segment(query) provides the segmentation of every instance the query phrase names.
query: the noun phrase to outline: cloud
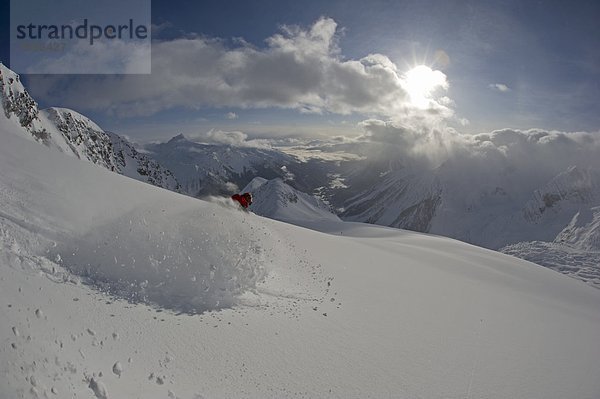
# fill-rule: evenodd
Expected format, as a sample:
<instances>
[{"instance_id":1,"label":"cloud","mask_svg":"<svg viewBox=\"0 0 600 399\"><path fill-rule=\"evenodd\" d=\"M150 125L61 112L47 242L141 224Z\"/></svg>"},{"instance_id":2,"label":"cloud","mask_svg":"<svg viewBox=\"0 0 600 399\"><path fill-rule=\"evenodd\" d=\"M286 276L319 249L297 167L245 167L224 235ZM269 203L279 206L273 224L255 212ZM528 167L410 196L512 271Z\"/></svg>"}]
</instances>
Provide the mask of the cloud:
<instances>
[{"instance_id":1,"label":"cloud","mask_svg":"<svg viewBox=\"0 0 600 399\"><path fill-rule=\"evenodd\" d=\"M507 85L500 83L492 83L494 84L489 84L488 87L493 90L505 93L511 91L511 90Z\"/></svg>"},{"instance_id":2,"label":"cloud","mask_svg":"<svg viewBox=\"0 0 600 399\"><path fill-rule=\"evenodd\" d=\"M535 176L547 179L565 170L571 166L600 169L600 132L563 132L534 129L527 130L505 129L474 135L462 134L449 127L440 126L434 127L426 125L416 126L402 125L392 121L370 119L359 123L365 134L360 139L373 143L381 143L386 150L385 156L390 156L403 161L408 165L431 168L453 165L452 170L460 170L465 176L477 175L479 170L489 170L491 174L499 177L511 171L517 171L525 178Z\"/></svg>"},{"instance_id":3,"label":"cloud","mask_svg":"<svg viewBox=\"0 0 600 399\"><path fill-rule=\"evenodd\" d=\"M212 144L223 144L238 147L271 148L270 142L265 139L248 139L248 135L246 133L239 131L225 131L217 129L211 129L206 132L186 135L192 140Z\"/></svg>"},{"instance_id":4,"label":"cloud","mask_svg":"<svg viewBox=\"0 0 600 399\"><path fill-rule=\"evenodd\" d=\"M470 144L475 148L493 148L505 158L508 164L517 167L521 165L538 166L551 169L565 169L570 166L575 165L586 167L600 168L600 132L593 133L585 132L568 132L548 131L540 129L532 129L523 131L511 129L502 129L488 133L484 133L472 136Z\"/></svg>"},{"instance_id":5,"label":"cloud","mask_svg":"<svg viewBox=\"0 0 600 399\"><path fill-rule=\"evenodd\" d=\"M151 33L153 38L157 38L158 37L164 32L174 28L174 24L169 21L163 21L163 22L156 24L152 23L151 26Z\"/></svg>"},{"instance_id":6,"label":"cloud","mask_svg":"<svg viewBox=\"0 0 600 399\"><path fill-rule=\"evenodd\" d=\"M433 126L428 123L424 123L409 125L403 124L390 120L386 121L375 119L369 119L358 123L365 133L360 139L372 142L385 144L387 147L385 153L406 161L425 166L435 167L448 159L453 148L457 148L464 140L463 136L451 128L443 125Z\"/></svg>"},{"instance_id":7,"label":"cloud","mask_svg":"<svg viewBox=\"0 0 600 399\"><path fill-rule=\"evenodd\" d=\"M330 112L339 114L362 113L403 119L415 117L424 118L428 116L446 117L453 114L452 108L431 98L424 109L418 109L411 102L406 89L406 78L389 58L382 54L371 54L359 59L348 59L344 57L338 44L341 34L336 22L329 18L321 18L310 27L282 26L280 32L266 38L266 48L257 48L240 39L229 45L222 39L196 36L154 42L152 48L152 74L148 76L58 77L31 77L31 90L36 97L87 110L104 111L121 117L151 115L160 111L177 107L196 109L207 107L263 108L270 107L293 109L309 113L323 113Z\"/></svg>"},{"instance_id":8,"label":"cloud","mask_svg":"<svg viewBox=\"0 0 600 399\"><path fill-rule=\"evenodd\" d=\"M227 119L232 120L237 119L239 117L236 113L232 112L228 112L225 116Z\"/></svg>"},{"instance_id":9,"label":"cloud","mask_svg":"<svg viewBox=\"0 0 600 399\"><path fill-rule=\"evenodd\" d=\"M66 46L61 52L37 58L38 62L34 63L27 68L27 72L35 74L41 73L60 74L149 74L151 70L151 46L150 41L144 42L138 42L122 40L99 40L90 45L86 40L78 40L74 44ZM53 77L48 77L49 81L54 81Z\"/></svg>"}]
</instances>

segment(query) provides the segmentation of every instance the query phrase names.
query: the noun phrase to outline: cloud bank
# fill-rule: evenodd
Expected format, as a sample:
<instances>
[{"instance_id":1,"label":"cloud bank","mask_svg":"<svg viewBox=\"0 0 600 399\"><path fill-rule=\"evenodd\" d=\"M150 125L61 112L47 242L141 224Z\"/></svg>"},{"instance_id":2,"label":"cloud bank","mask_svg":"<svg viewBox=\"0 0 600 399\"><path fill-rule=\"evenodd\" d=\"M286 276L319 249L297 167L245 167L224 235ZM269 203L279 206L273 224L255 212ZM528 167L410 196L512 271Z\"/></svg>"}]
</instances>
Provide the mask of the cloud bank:
<instances>
[{"instance_id":1,"label":"cloud bank","mask_svg":"<svg viewBox=\"0 0 600 399\"><path fill-rule=\"evenodd\" d=\"M504 129L474 135L462 134L449 127L424 125L416 126L403 125L395 122L375 119L369 119L360 123L364 133L360 140L383 144L389 151L385 154L404 161L404 165L433 169L441 167L461 174L463 180L469 181L469 176L491 176L500 179L506 175L518 175L517 179L543 181L573 166L600 170L600 132L564 132L535 129L524 130ZM472 184L487 184L473 179Z\"/></svg>"},{"instance_id":2,"label":"cloud bank","mask_svg":"<svg viewBox=\"0 0 600 399\"><path fill-rule=\"evenodd\" d=\"M267 149L271 148L270 141L265 139L249 139L246 133L239 131L225 131L217 129L210 129L209 131L195 134L188 134L187 137L197 142L212 144L222 144L230 146L239 147L267 148Z\"/></svg>"},{"instance_id":3,"label":"cloud bank","mask_svg":"<svg viewBox=\"0 0 600 399\"><path fill-rule=\"evenodd\" d=\"M311 27L282 26L279 32L266 39L264 48L258 48L240 39L232 46L220 39L197 36L152 43L152 76L70 77L31 77L31 87L34 95L70 106L91 110L108 112L120 116L143 116L178 107L197 109L205 107L261 108L271 107L293 109L303 112L318 113L329 112L339 114L361 113L396 118L452 116L451 102L446 98L439 101L431 99L417 106L411 101L410 84L407 76L402 74L391 60L383 54L371 54L359 59L345 59L339 46L340 33L336 22L329 18L320 18ZM437 79L443 82L442 88L447 88L444 73L435 70Z\"/></svg>"}]
</instances>

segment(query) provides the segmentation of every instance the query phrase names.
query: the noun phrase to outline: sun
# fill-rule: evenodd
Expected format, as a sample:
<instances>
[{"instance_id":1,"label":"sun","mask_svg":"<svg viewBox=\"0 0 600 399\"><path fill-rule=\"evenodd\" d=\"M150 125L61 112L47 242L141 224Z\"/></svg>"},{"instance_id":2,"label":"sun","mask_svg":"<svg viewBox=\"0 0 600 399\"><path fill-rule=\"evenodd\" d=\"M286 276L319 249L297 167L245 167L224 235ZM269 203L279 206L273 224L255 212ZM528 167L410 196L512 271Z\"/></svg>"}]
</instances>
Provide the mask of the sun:
<instances>
[{"instance_id":1,"label":"sun","mask_svg":"<svg viewBox=\"0 0 600 399\"><path fill-rule=\"evenodd\" d=\"M425 65L418 65L405 73L403 85L409 96L411 104L419 108L427 108L432 95L436 89L441 88L439 87L447 88L447 84L446 75L440 71L431 69L431 68Z\"/></svg>"}]
</instances>

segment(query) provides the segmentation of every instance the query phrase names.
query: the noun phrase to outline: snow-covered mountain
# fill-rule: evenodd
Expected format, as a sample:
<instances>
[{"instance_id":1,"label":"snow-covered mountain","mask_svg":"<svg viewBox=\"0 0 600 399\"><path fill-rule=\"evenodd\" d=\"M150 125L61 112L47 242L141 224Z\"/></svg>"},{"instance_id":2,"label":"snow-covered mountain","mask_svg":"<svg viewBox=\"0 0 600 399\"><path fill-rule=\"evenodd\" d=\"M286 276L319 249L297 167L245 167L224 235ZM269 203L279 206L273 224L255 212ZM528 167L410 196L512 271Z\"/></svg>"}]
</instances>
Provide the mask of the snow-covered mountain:
<instances>
[{"instance_id":1,"label":"snow-covered mountain","mask_svg":"<svg viewBox=\"0 0 600 399\"><path fill-rule=\"evenodd\" d=\"M42 142L47 145L51 144L50 138L43 125L40 119L39 110L36 102L27 92L22 84L18 75L0 63L0 89L3 111L5 118L14 118L14 122L28 133L24 136Z\"/></svg>"},{"instance_id":2,"label":"snow-covered mountain","mask_svg":"<svg viewBox=\"0 0 600 399\"><path fill-rule=\"evenodd\" d=\"M23 86L18 75L0 63L0 90L2 94L2 106L5 117L11 120L19 127L18 132L24 136L69 155L95 164L123 175L161 187L173 190L179 190L178 182L171 172L161 166L158 162L139 152L126 140L115 134L110 134L106 132L90 119L72 110L63 108L51 108L39 110L37 104Z\"/></svg>"},{"instance_id":3,"label":"snow-covered mountain","mask_svg":"<svg viewBox=\"0 0 600 399\"><path fill-rule=\"evenodd\" d=\"M600 286L600 247L596 239L598 228L593 216L600 205L600 172L590 167L572 166L553 175L546 170L529 177L530 171L508 166L505 170L479 168L461 169L461 163L444 163L434 170L408 168L401 164L392 165L378 177L370 187L365 187L357 194L337 203L343 210L340 216L345 219L443 235L481 246L502 251L537 263L576 277L596 286ZM353 176L349 175L344 179L349 187L343 191L352 192Z\"/></svg>"},{"instance_id":4,"label":"snow-covered mountain","mask_svg":"<svg viewBox=\"0 0 600 399\"><path fill-rule=\"evenodd\" d=\"M145 147L149 154L172 171L180 183L184 192L192 196L198 196L230 193L237 190L234 186L243 187L255 177L262 176L270 179L278 177L288 179L292 177L286 166L297 162L294 158L279 151L264 148L242 147L227 145L198 143L187 139L184 135L180 134L174 137L167 142L150 144Z\"/></svg>"},{"instance_id":5,"label":"snow-covered mountain","mask_svg":"<svg viewBox=\"0 0 600 399\"><path fill-rule=\"evenodd\" d=\"M501 248L501 252L531 261L581 280L600 288L600 207L580 207L566 227L551 241L532 241L515 243ZM578 197L577 202L582 198Z\"/></svg>"},{"instance_id":6,"label":"snow-covered mountain","mask_svg":"<svg viewBox=\"0 0 600 399\"><path fill-rule=\"evenodd\" d=\"M454 170L451 165L445 165L433 170L413 170L401 167L382 173L371 186L344 201L341 215L344 219L371 223L448 236L478 245L495 249L513 243L532 240L553 240L569 223L580 210L600 205L600 171L573 166L551 177L539 188L531 186L534 180L523 183L519 171L508 171L502 174L495 171L468 171ZM348 185L352 186L352 178L347 178Z\"/></svg>"},{"instance_id":7,"label":"snow-covered mountain","mask_svg":"<svg viewBox=\"0 0 600 399\"><path fill-rule=\"evenodd\" d=\"M315 197L299 191L287 184L280 178L269 180L259 177L255 177L241 192L251 192L253 197L253 203L249 208L256 214L278 220L289 222L298 225L304 225L304 221L312 223L316 221L340 221L339 217L332 213L330 207L322 201Z\"/></svg>"},{"instance_id":8,"label":"snow-covered mountain","mask_svg":"<svg viewBox=\"0 0 600 399\"><path fill-rule=\"evenodd\" d=\"M149 183L153 185L177 192L182 191L179 183L171 171L165 168L155 160L136 150L134 146L127 140L120 136L111 132L105 132L111 141L115 161L118 173Z\"/></svg>"},{"instance_id":9,"label":"snow-covered mountain","mask_svg":"<svg viewBox=\"0 0 600 399\"><path fill-rule=\"evenodd\" d=\"M573 166L553 178L544 186L540 189L534 191L532 198L528 201L523 210L523 215L525 219L532 223L542 223L549 219L555 219L565 215L573 215L578 212L581 207L588 207L596 204L600 205L600 171L588 169L584 169Z\"/></svg>"},{"instance_id":10,"label":"snow-covered mountain","mask_svg":"<svg viewBox=\"0 0 600 399\"><path fill-rule=\"evenodd\" d=\"M458 398L596 398L600 393L600 355L600 291L560 274L525 261L450 239L377 226L331 220L321 225L323 233L239 211L233 204L206 202L141 183L25 140L15 122L0 116L0 398L72 397L89 398L179 398L186 399L234 397L263 398L300 397L337 398L389 397Z\"/></svg>"},{"instance_id":11,"label":"snow-covered mountain","mask_svg":"<svg viewBox=\"0 0 600 399\"><path fill-rule=\"evenodd\" d=\"M112 148L112 143L109 137L103 131L100 127L88 118L72 110L61 108L50 108L40 111L39 115L44 127L48 134L48 139L52 145L59 147L65 153L101 166L113 171L118 171L117 166Z\"/></svg>"},{"instance_id":12,"label":"snow-covered mountain","mask_svg":"<svg viewBox=\"0 0 600 399\"><path fill-rule=\"evenodd\" d=\"M428 232L437 209L442 199L442 189L438 178L433 174L415 174L402 169L398 171L390 171L381 174L374 185L345 201L344 211L340 215L346 220L370 223L422 232Z\"/></svg>"}]
</instances>

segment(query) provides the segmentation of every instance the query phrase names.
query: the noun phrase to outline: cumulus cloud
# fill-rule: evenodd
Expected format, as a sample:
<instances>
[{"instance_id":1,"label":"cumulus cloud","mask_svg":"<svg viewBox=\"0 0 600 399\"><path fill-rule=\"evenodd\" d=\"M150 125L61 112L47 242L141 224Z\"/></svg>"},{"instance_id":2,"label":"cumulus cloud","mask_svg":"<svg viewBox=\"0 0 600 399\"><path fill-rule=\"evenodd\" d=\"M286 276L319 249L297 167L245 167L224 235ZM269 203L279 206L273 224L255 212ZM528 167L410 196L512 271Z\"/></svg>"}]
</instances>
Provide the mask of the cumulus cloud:
<instances>
[{"instance_id":1,"label":"cumulus cloud","mask_svg":"<svg viewBox=\"0 0 600 399\"><path fill-rule=\"evenodd\" d=\"M240 147L271 148L270 142L265 139L248 139L248 135L246 133L239 131L225 131L217 129L210 129L210 131L188 135L190 139L195 141L213 144L223 144L231 146Z\"/></svg>"},{"instance_id":2,"label":"cumulus cloud","mask_svg":"<svg viewBox=\"0 0 600 399\"><path fill-rule=\"evenodd\" d=\"M569 132L549 131L538 129L532 129L523 131L511 129L502 129L487 133L483 133L470 137L469 145L475 149L492 148L505 159L507 164L515 168L536 165L553 170L563 170L570 166L600 168L600 132Z\"/></svg>"},{"instance_id":3,"label":"cumulus cloud","mask_svg":"<svg viewBox=\"0 0 600 399\"><path fill-rule=\"evenodd\" d=\"M451 128L443 125L434 126L428 123L413 124L411 125L398 123L390 120L386 121L375 119L369 119L358 123L364 132L362 140L385 144L389 146L386 152L406 161L433 166L437 166L447 160L453 150L464 140L463 136Z\"/></svg>"},{"instance_id":4,"label":"cumulus cloud","mask_svg":"<svg viewBox=\"0 0 600 399\"><path fill-rule=\"evenodd\" d=\"M494 84L489 84L488 87L493 90L505 93L511 91L511 90L507 85L500 83L492 83Z\"/></svg>"},{"instance_id":5,"label":"cumulus cloud","mask_svg":"<svg viewBox=\"0 0 600 399\"><path fill-rule=\"evenodd\" d=\"M228 112L225 116L227 119L232 120L237 119L239 117L236 113L232 112Z\"/></svg>"},{"instance_id":6,"label":"cumulus cloud","mask_svg":"<svg viewBox=\"0 0 600 399\"><path fill-rule=\"evenodd\" d=\"M79 108L107 111L120 116L150 115L162 110L178 107L197 109L204 107L227 107L250 108L279 107L314 113L332 112L340 114L361 113L399 118L453 115L449 105L432 100L425 107L415 107L406 89L406 78L389 58L382 54L371 54L359 59L345 59L339 46L340 30L332 18L320 18L311 27L283 26L279 32L266 39L266 48L257 48L239 39L232 45L220 39L197 36L154 42L152 48L152 76L70 77L32 77L30 86L35 95L67 106L75 105Z\"/></svg>"},{"instance_id":7,"label":"cumulus cloud","mask_svg":"<svg viewBox=\"0 0 600 399\"><path fill-rule=\"evenodd\" d=\"M389 151L385 154L404 160L405 163L433 169L445 165L453 165L455 170L462 170L465 176L477 174L482 170L494 171L489 175L501 175L510 171L519 171L523 178L535 176L544 180L561 172L572 166L587 168L600 169L600 132L562 132L537 129L522 130L504 129L473 135L460 133L449 127L424 125L416 126L402 125L392 121L370 119L359 123L364 132L362 140L384 144Z\"/></svg>"}]
</instances>

